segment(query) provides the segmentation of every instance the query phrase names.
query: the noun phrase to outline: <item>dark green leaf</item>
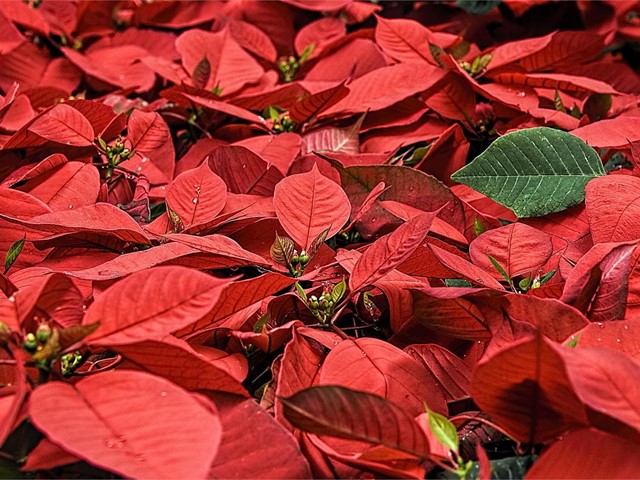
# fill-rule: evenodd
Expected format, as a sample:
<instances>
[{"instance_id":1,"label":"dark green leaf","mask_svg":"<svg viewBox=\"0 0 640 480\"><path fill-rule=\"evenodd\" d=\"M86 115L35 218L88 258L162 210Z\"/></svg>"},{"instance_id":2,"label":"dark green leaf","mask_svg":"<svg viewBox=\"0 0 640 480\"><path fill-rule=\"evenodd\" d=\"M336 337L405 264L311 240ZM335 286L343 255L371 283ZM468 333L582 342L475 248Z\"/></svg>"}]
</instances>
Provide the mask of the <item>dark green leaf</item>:
<instances>
[{"instance_id":1,"label":"dark green leaf","mask_svg":"<svg viewBox=\"0 0 640 480\"><path fill-rule=\"evenodd\" d=\"M4 273L6 274L13 264L17 259L23 248L26 238L26 234L23 238L15 242L9 249L6 254L5 258L4 267L5 265Z\"/></svg>"},{"instance_id":2,"label":"dark green leaf","mask_svg":"<svg viewBox=\"0 0 640 480\"><path fill-rule=\"evenodd\" d=\"M509 457L498 460L494 460L490 461L491 467L491 480L513 479L524 478L527 471L532 465L537 458L536 454L518 457ZM474 462L472 467L467 473L464 480L473 480L478 479L480 468L478 462ZM458 476L453 472L445 471L439 474L437 478L456 480L460 480Z\"/></svg>"},{"instance_id":3,"label":"dark green leaf","mask_svg":"<svg viewBox=\"0 0 640 480\"><path fill-rule=\"evenodd\" d=\"M505 280L509 283L511 283L511 280L509 276L505 270L499 263L496 259L491 256L491 255L487 254L487 256L492 264Z\"/></svg>"},{"instance_id":4,"label":"dark green leaf","mask_svg":"<svg viewBox=\"0 0 640 480\"><path fill-rule=\"evenodd\" d=\"M501 0L456 0L456 4L461 8L467 12L474 15L483 15L491 11L501 3Z\"/></svg>"},{"instance_id":5,"label":"dark green leaf","mask_svg":"<svg viewBox=\"0 0 640 480\"><path fill-rule=\"evenodd\" d=\"M599 155L582 140L568 133L545 127L540 127L512 132L497 139L480 155L468 165L451 175L453 180L467 185L512 210L520 217L534 217L564 210L583 201L585 194L585 187L589 180L605 174Z\"/></svg>"}]
</instances>

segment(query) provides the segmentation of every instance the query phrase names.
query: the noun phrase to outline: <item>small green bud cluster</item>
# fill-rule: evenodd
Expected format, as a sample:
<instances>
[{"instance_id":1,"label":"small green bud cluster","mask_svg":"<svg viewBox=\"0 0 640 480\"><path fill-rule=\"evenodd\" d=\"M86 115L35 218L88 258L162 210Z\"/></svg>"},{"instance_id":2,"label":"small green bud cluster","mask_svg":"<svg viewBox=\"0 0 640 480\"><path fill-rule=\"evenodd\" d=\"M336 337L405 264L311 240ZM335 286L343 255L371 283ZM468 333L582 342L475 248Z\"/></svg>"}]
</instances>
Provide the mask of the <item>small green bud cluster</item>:
<instances>
[{"instance_id":1,"label":"small green bud cluster","mask_svg":"<svg viewBox=\"0 0 640 480\"><path fill-rule=\"evenodd\" d=\"M460 67L462 68L473 77L478 76L484 72L491 60L493 55L491 54L487 54L480 56L476 57L471 63L464 61L459 63Z\"/></svg>"},{"instance_id":2,"label":"small green bud cluster","mask_svg":"<svg viewBox=\"0 0 640 480\"><path fill-rule=\"evenodd\" d=\"M60 364L61 372L63 376L68 377L72 375L78 367L82 364L83 356L78 350L74 352L65 354L60 357Z\"/></svg>"},{"instance_id":3,"label":"small green bud cluster","mask_svg":"<svg viewBox=\"0 0 640 480\"><path fill-rule=\"evenodd\" d=\"M292 56L280 58L277 64L278 68L282 75L283 80L286 82L291 82L293 79L297 70L300 66L300 64L296 58Z\"/></svg>"},{"instance_id":4,"label":"small green bud cluster","mask_svg":"<svg viewBox=\"0 0 640 480\"><path fill-rule=\"evenodd\" d=\"M290 270L291 274L297 277L303 273L304 269L309 262L310 261L310 257L307 252L303 250L298 254L297 250L294 250L290 260Z\"/></svg>"},{"instance_id":5,"label":"small green bud cluster","mask_svg":"<svg viewBox=\"0 0 640 480\"><path fill-rule=\"evenodd\" d=\"M23 347L26 351L30 353L34 353L42 349L52 335L52 330L50 326L46 324L41 324L37 329L35 333L28 333L25 337L23 343Z\"/></svg>"},{"instance_id":6,"label":"small green bud cluster","mask_svg":"<svg viewBox=\"0 0 640 480\"><path fill-rule=\"evenodd\" d=\"M326 324L331 318L333 316L335 303L330 292L323 292L319 299L314 295L310 295L308 304L309 308L313 315L317 317L322 324Z\"/></svg>"},{"instance_id":7,"label":"small green bud cluster","mask_svg":"<svg viewBox=\"0 0 640 480\"><path fill-rule=\"evenodd\" d=\"M277 122L275 120L272 128L275 133L289 132L293 131L295 125L293 121L286 112Z\"/></svg>"}]
</instances>

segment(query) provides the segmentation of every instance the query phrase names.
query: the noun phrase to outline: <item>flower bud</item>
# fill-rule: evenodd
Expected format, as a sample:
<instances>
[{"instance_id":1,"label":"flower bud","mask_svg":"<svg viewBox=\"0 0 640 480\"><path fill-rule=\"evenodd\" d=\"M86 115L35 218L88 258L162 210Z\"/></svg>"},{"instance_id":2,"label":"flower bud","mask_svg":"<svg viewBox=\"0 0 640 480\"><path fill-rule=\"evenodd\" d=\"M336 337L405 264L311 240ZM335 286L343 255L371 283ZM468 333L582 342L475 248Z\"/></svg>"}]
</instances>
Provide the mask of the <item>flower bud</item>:
<instances>
[{"instance_id":1,"label":"flower bud","mask_svg":"<svg viewBox=\"0 0 640 480\"><path fill-rule=\"evenodd\" d=\"M34 334L32 333L28 333L25 338L24 343L23 341L23 346L25 350L31 353L35 352L37 348L37 340Z\"/></svg>"},{"instance_id":2,"label":"flower bud","mask_svg":"<svg viewBox=\"0 0 640 480\"><path fill-rule=\"evenodd\" d=\"M36 335L35 335L39 343L46 343L50 337L52 333L52 330L50 326L46 324L41 324L36 331Z\"/></svg>"}]
</instances>

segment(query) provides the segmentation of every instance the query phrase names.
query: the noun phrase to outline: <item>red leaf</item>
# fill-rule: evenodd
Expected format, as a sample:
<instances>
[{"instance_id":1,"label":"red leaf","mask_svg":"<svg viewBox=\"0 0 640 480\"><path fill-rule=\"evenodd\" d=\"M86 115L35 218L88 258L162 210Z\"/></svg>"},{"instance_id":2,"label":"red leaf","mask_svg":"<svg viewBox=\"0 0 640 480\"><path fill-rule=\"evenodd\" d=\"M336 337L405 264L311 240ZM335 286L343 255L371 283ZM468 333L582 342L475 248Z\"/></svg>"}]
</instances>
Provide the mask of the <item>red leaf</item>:
<instances>
[{"instance_id":1,"label":"red leaf","mask_svg":"<svg viewBox=\"0 0 640 480\"><path fill-rule=\"evenodd\" d=\"M215 33L197 29L188 30L179 36L176 41L176 48L181 55L183 66L188 73L194 72L203 58L207 58L210 65L210 75L204 88L208 90L216 87L221 89L224 95L236 92L248 83L253 83L261 77L263 70L255 59L242 49L230 34L229 28L224 28L220 31Z\"/></svg>"},{"instance_id":2,"label":"red leaf","mask_svg":"<svg viewBox=\"0 0 640 480\"><path fill-rule=\"evenodd\" d=\"M489 230L482 234L470 244L470 256L473 262L497 278L502 278L501 274L497 271L488 257L489 254L502 266L510 278L520 275L530 275L535 276L542 267L547 263L553 251L551 237L545 233L521 223L514 223L500 228Z\"/></svg>"},{"instance_id":3,"label":"red leaf","mask_svg":"<svg viewBox=\"0 0 640 480\"><path fill-rule=\"evenodd\" d=\"M436 212L431 213L424 213L414 217L399 227L393 232L377 240L367 248L361 257L356 263L349 279L349 285L352 293L374 283L409 257L422 241L428 232L435 217Z\"/></svg>"},{"instance_id":4,"label":"red leaf","mask_svg":"<svg viewBox=\"0 0 640 480\"><path fill-rule=\"evenodd\" d=\"M589 182L586 187L586 209L594 243L634 241L640 239L640 179L632 176L622 175L616 175L597 178Z\"/></svg>"},{"instance_id":5,"label":"red leaf","mask_svg":"<svg viewBox=\"0 0 640 480\"><path fill-rule=\"evenodd\" d=\"M157 267L152 269L136 273L118 282L105 291L87 310L83 324L88 325L95 322L100 322L99 328L85 340L89 345L111 345L128 344L148 340L161 340L165 335L183 328L199 320L209 312L218 299L225 281L200 272L183 267Z\"/></svg>"},{"instance_id":6,"label":"red leaf","mask_svg":"<svg viewBox=\"0 0 640 480\"><path fill-rule=\"evenodd\" d=\"M527 472L527 479L554 479L561 478L602 479L627 479L640 477L640 458L629 453L637 450L638 444L610 434L594 429L582 429L570 433L560 439L544 450L540 456Z\"/></svg>"},{"instance_id":7,"label":"red leaf","mask_svg":"<svg viewBox=\"0 0 640 480\"><path fill-rule=\"evenodd\" d=\"M347 154L355 154L360 153L359 139L358 134L364 118L364 113L353 125L344 128L330 127L319 128L305 134L301 140L300 153L304 155L309 153L326 151L331 152L341 152Z\"/></svg>"},{"instance_id":8,"label":"red leaf","mask_svg":"<svg viewBox=\"0 0 640 480\"><path fill-rule=\"evenodd\" d=\"M533 444L548 441L572 428L588 425L585 409L574 392L566 370L565 363L560 347L540 335L535 338L522 340L479 362L475 370L472 382L472 394L474 401L517 441ZM518 405L517 410L512 407Z\"/></svg>"},{"instance_id":9,"label":"red leaf","mask_svg":"<svg viewBox=\"0 0 640 480\"><path fill-rule=\"evenodd\" d=\"M440 413L446 412L446 404L443 394L427 370L407 354L386 342L373 338L363 338L342 342L332 350L326 358L320 372L319 383L323 385L338 385L382 396L389 401L402 406L409 415L414 416L424 412L423 402L426 402L430 409Z\"/></svg>"},{"instance_id":10,"label":"red leaf","mask_svg":"<svg viewBox=\"0 0 640 480\"><path fill-rule=\"evenodd\" d=\"M347 221L351 210L349 199L339 185L322 175L315 164L310 172L287 177L278 183L275 188L273 201L278 219L289 236L304 249L308 251L312 243L324 230L329 229L326 239L330 238L340 231Z\"/></svg>"},{"instance_id":11,"label":"red leaf","mask_svg":"<svg viewBox=\"0 0 640 480\"><path fill-rule=\"evenodd\" d=\"M114 237L123 241L142 244L148 244L149 240L146 235L132 218L121 210L114 206L106 203L99 203L69 210L48 213L33 217L29 220L22 220L0 213L0 217L10 222L42 231L50 234L57 235L80 233L94 234L99 236Z\"/></svg>"},{"instance_id":12,"label":"red leaf","mask_svg":"<svg viewBox=\"0 0 640 480\"><path fill-rule=\"evenodd\" d=\"M133 157L122 164L122 167L138 174L144 174L152 184L162 184L171 181L175 167L175 154L170 132L166 123L159 114L151 112L145 112L135 109L129 118L128 125L128 139L131 143L131 149L136 152Z\"/></svg>"},{"instance_id":13,"label":"red leaf","mask_svg":"<svg viewBox=\"0 0 640 480\"><path fill-rule=\"evenodd\" d=\"M368 166L338 168L341 179L341 183L352 204L352 216L357 213L356 207L361 205L370 193L380 182L384 182L389 188L378 197L381 201L392 200L425 211L435 211L442 208L438 216L445 219L451 226L458 227L464 225L464 216L460 203L447 187L433 177L417 170L407 167L383 165L377 166ZM397 218L379 205L373 204L356 225L359 232L364 238L368 239L382 228L399 223Z\"/></svg>"},{"instance_id":14,"label":"red leaf","mask_svg":"<svg viewBox=\"0 0 640 480\"><path fill-rule=\"evenodd\" d=\"M585 141L591 147L598 148L627 148L630 142L635 142L640 140L640 116L622 116L611 119L606 119L575 129L570 133Z\"/></svg>"},{"instance_id":15,"label":"red leaf","mask_svg":"<svg viewBox=\"0 0 640 480\"><path fill-rule=\"evenodd\" d=\"M438 65L430 51L429 44L435 44L444 48L450 45L441 45L442 33L438 39L435 33L416 21L407 19L386 19L382 17L377 17L377 25L375 31L375 38L378 45L386 54L401 62L424 62L434 65Z\"/></svg>"},{"instance_id":16,"label":"red leaf","mask_svg":"<svg viewBox=\"0 0 640 480\"><path fill-rule=\"evenodd\" d=\"M122 367L126 368L132 366L164 378L187 390L200 391L219 391L247 397L248 394L241 384L244 378L236 379L228 370L224 362L228 356L225 352L217 351L220 355L220 360L210 359L192 349L187 343L169 337L170 341L162 341L149 340L127 345L116 345L114 350L124 356L128 363ZM233 360L241 364L241 370L248 371L245 357L240 357Z\"/></svg>"},{"instance_id":17,"label":"red leaf","mask_svg":"<svg viewBox=\"0 0 640 480\"><path fill-rule=\"evenodd\" d=\"M431 94L426 101L427 106L446 118L455 120L468 121L472 119L475 107L475 97L473 91L463 77L454 72L450 72L445 75L441 81L441 88L434 87Z\"/></svg>"},{"instance_id":18,"label":"red leaf","mask_svg":"<svg viewBox=\"0 0 640 480\"><path fill-rule=\"evenodd\" d=\"M425 91L437 83L445 74L445 70L423 63L414 63L410 64L398 64L380 68L357 79L349 84L349 94L335 105L323 113L322 118L337 114L352 113L361 113L370 110L380 110L413 95Z\"/></svg>"},{"instance_id":19,"label":"red leaf","mask_svg":"<svg viewBox=\"0 0 640 480\"><path fill-rule=\"evenodd\" d=\"M221 177L230 192L238 194L249 194L267 196L271 196L277 183L282 180L283 176L276 168L270 166L261 157L245 147L239 146L220 146L213 151L209 157L209 165L214 172Z\"/></svg>"},{"instance_id":20,"label":"red leaf","mask_svg":"<svg viewBox=\"0 0 640 480\"><path fill-rule=\"evenodd\" d=\"M584 347L601 347L619 351L633 358L640 359L640 319L635 318L624 320L599 322L590 324L578 334L572 336L571 340L577 340L576 348L580 349Z\"/></svg>"},{"instance_id":21,"label":"red leaf","mask_svg":"<svg viewBox=\"0 0 640 480\"><path fill-rule=\"evenodd\" d=\"M218 301L212 307L205 317L175 333L178 337L184 337L206 328L223 327L238 328L238 326L225 324L233 315L246 309L294 283L294 278L277 273L270 272L254 278L228 283L221 292ZM246 321L247 316L241 320Z\"/></svg>"},{"instance_id":22,"label":"red leaf","mask_svg":"<svg viewBox=\"0 0 640 480\"><path fill-rule=\"evenodd\" d=\"M294 437L252 400L246 400L222 416L223 436L219 451L209 471L209 478L252 479L294 478L299 479L312 478L308 463L300 451L300 447Z\"/></svg>"},{"instance_id":23,"label":"red leaf","mask_svg":"<svg viewBox=\"0 0 640 480\"><path fill-rule=\"evenodd\" d=\"M318 386L303 390L288 398L280 398L283 408L284 415L291 424L305 432L363 441L405 452L420 458L428 457L429 446L423 432L406 410L380 396L337 386Z\"/></svg>"},{"instance_id":24,"label":"red leaf","mask_svg":"<svg viewBox=\"0 0 640 480\"><path fill-rule=\"evenodd\" d=\"M225 182L217 175L212 172L207 163L203 163L200 167L184 172L173 181L166 194L167 209L175 231L180 232L207 223L216 217L223 209L227 196L227 188Z\"/></svg>"},{"instance_id":25,"label":"red leaf","mask_svg":"<svg viewBox=\"0 0 640 480\"><path fill-rule=\"evenodd\" d=\"M486 269L480 268L462 257L437 246L429 243L428 247L439 261L448 269L457 273L471 282L479 285L497 290L504 290L504 287Z\"/></svg>"},{"instance_id":26,"label":"red leaf","mask_svg":"<svg viewBox=\"0 0 640 480\"><path fill-rule=\"evenodd\" d=\"M476 341L488 340L490 336L489 327L484 315L480 310L466 295L472 295L483 290L467 288L424 288L413 293L414 299L414 316L423 325L428 328L457 338Z\"/></svg>"},{"instance_id":27,"label":"red leaf","mask_svg":"<svg viewBox=\"0 0 640 480\"><path fill-rule=\"evenodd\" d=\"M82 147L92 145L95 135L93 128L87 119L77 110L65 104L59 104L42 114L28 127L29 131L41 137L54 142L74 146Z\"/></svg>"},{"instance_id":28,"label":"red leaf","mask_svg":"<svg viewBox=\"0 0 640 480\"><path fill-rule=\"evenodd\" d=\"M27 192L50 206L54 211L61 210L67 210L69 206L78 207L95 204L100 186L100 174L94 165L77 162L68 162L32 180L21 186L20 190Z\"/></svg>"},{"instance_id":29,"label":"red leaf","mask_svg":"<svg viewBox=\"0 0 640 480\"><path fill-rule=\"evenodd\" d=\"M326 110L330 108L349 94L349 88L345 87L345 81L336 86L313 94L298 101L295 104L289 111L290 118L298 124L302 124L313 119Z\"/></svg>"},{"instance_id":30,"label":"red leaf","mask_svg":"<svg viewBox=\"0 0 640 480\"><path fill-rule=\"evenodd\" d=\"M436 344L427 344L423 345L412 345L403 350L415 359L424 364L436 383L442 390L445 396L447 402L458 400L469 396L472 370L467 364L453 354L448 350Z\"/></svg>"},{"instance_id":31,"label":"red leaf","mask_svg":"<svg viewBox=\"0 0 640 480\"><path fill-rule=\"evenodd\" d=\"M635 380L640 377L640 364L636 361L621 352L598 348L583 348L576 350L566 350L563 355L568 377L573 385L576 396L588 407L607 416L612 417L639 431L640 427L640 387ZM594 426L598 426L597 419Z\"/></svg>"},{"instance_id":32,"label":"red leaf","mask_svg":"<svg viewBox=\"0 0 640 480\"><path fill-rule=\"evenodd\" d=\"M191 478L204 478L217 452L222 434L220 421L212 404L205 406L196 398L167 380L141 372L115 371L95 375L84 379L72 386L61 382L51 382L40 386L31 395L29 409L32 422L48 439L68 452L97 466L127 477L139 477L174 478L177 471ZM188 450L180 447L185 444L190 444Z\"/></svg>"}]
</instances>

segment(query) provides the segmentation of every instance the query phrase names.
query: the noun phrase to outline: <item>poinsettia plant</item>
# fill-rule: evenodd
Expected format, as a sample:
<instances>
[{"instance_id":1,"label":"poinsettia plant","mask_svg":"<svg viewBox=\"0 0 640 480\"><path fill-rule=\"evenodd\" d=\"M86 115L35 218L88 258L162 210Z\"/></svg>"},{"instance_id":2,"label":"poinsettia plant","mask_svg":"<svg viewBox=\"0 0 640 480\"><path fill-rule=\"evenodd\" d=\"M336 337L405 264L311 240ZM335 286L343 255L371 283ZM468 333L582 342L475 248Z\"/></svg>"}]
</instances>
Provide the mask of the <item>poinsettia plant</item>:
<instances>
[{"instance_id":1,"label":"poinsettia plant","mask_svg":"<svg viewBox=\"0 0 640 480\"><path fill-rule=\"evenodd\" d=\"M457 1L380 3L356 0L188 2L110 2L33 0L0 3L0 248L5 261L0 277L0 467L6 477L303 478L561 478L634 478L640 476L640 388L640 121L638 59L640 8L636 2Z\"/></svg>"}]
</instances>

